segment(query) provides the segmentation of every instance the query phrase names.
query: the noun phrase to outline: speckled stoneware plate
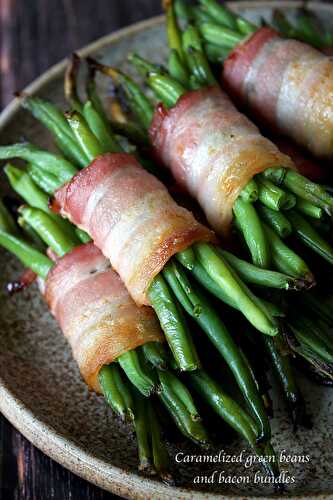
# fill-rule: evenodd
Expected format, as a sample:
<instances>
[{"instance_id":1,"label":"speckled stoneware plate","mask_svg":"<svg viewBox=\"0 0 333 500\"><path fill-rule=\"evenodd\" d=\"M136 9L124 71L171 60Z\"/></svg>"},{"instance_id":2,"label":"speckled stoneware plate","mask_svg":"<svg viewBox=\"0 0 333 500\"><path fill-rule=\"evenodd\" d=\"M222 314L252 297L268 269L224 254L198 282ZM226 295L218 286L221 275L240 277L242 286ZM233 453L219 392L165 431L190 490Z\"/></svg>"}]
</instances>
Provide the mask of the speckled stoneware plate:
<instances>
[{"instance_id":1,"label":"speckled stoneware plate","mask_svg":"<svg viewBox=\"0 0 333 500\"><path fill-rule=\"evenodd\" d=\"M34 444L58 462L77 474L107 490L129 498L185 498L262 496L266 498L273 495L273 488L256 484L253 480L257 467L246 468L245 464L219 463L197 465L182 463L178 464L182 487L171 488L158 481L141 477L136 471L136 448L130 427L120 423L100 397L88 392L66 343L35 287L11 299L3 293L3 284L20 273L20 267L15 259L1 249L0 354L0 411ZM287 488L291 495L309 498L333 498L333 477L332 392L302 379L301 383L316 421L314 431L299 431L296 435L292 434L282 403L278 402L273 423L274 444L279 453L297 458L309 454L309 463L282 464L289 475L295 477L295 482ZM92 55L108 63L123 66L128 52L134 49L150 60L162 59L167 54L163 18L156 18L135 25L103 38L81 51L82 56ZM20 110L15 99L0 116L0 141L4 144L25 137L42 146L49 146L49 136L27 113ZM62 84L65 62L61 62L47 72L26 89L29 93L41 95L63 105ZM234 7L255 22L262 17L269 19L273 7L281 6L282 2L239 2ZM316 9L325 23L333 22L333 7L313 2L312 7ZM244 478L239 485L218 483L220 471L224 477L232 476ZM216 471L214 484L195 484L195 478L199 475L211 476ZM173 457L177 451L193 455L200 453L195 447L170 448ZM291 15L299 2L284 2L284 11ZM242 443L235 443L227 452L236 455L243 449Z\"/></svg>"}]
</instances>

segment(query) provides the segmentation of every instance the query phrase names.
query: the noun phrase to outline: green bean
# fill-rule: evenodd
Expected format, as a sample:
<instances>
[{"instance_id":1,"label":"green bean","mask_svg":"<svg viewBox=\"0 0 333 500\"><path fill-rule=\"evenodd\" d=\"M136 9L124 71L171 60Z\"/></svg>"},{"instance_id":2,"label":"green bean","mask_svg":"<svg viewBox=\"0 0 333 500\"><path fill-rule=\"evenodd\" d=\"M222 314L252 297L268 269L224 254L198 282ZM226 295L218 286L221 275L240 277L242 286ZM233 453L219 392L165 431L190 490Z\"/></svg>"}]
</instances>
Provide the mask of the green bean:
<instances>
[{"instance_id":1,"label":"green bean","mask_svg":"<svg viewBox=\"0 0 333 500\"><path fill-rule=\"evenodd\" d=\"M244 34L245 35L249 35L253 33L258 30L258 27L252 23L245 19L240 17L237 17L236 21L238 30L239 32Z\"/></svg>"},{"instance_id":2,"label":"green bean","mask_svg":"<svg viewBox=\"0 0 333 500\"><path fill-rule=\"evenodd\" d=\"M191 76L190 74L189 84L190 90L197 90L202 88L202 85L193 74Z\"/></svg>"},{"instance_id":3,"label":"green bean","mask_svg":"<svg viewBox=\"0 0 333 500\"><path fill-rule=\"evenodd\" d=\"M64 183L71 179L77 170L74 166L62 157L37 148L36 146L26 142L24 143L19 143L0 147L0 159L5 160L13 158L19 158L32 163L37 166L42 170L56 176L63 183Z\"/></svg>"},{"instance_id":4,"label":"green bean","mask_svg":"<svg viewBox=\"0 0 333 500\"><path fill-rule=\"evenodd\" d=\"M198 30L195 26L191 25L190 24L182 34L182 45L185 52L186 52L191 48L195 49L200 52L203 52L203 48L202 41L200 34Z\"/></svg>"},{"instance_id":5,"label":"green bean","mask_svg":"<svg viewBox=\"0 0 333 500\"><path fill-rule=\"evenodd\" d=\"M62 182L55 176L51 174L41 170L39 167L32 164L27 164L26 168L29 175L36 185L40 188L46 193L50 195L54 193L56 190L62 186Z\"/></svg>"},{"instance_id":6,"label":"green bean","mask_svg":"<svg viewBox=\"0 0 333 500\"><path fill-rule=\"evenodd\" d=\"M92 241L91 237L83 230L79 228L75 228L75 231L76 235L80 241L80 242L84 243L84 244Z\"/></svg>"},{"instance_id":7,"label":"green bean","mask_svg":"<svg viewBox=\"0 0 333 500\"><path fill-rule=\"evenodd\" d=\"M328 325L333 327L333 313L331 303L326 301L324 297L319 296L312 292L313 293L303 294L297 297L297 301L299 302L302 309L308 310L317 316L317 315L326 321Z\"/></svg>"},{"instance_id":8,"label":"green bean","mask_svg":"<svg viewBox=\"0 0 333 500\"><path fill-rule=\"evenodd\" d=\"M200 420L192 418L187 408L174 390L172 385L170 385L169 380L164 378L162 383L160 376L165 372L158 372L161 384L161 389L159 392L159 397L168 410L168 411L183 434L196 443L205 446L208 442L208 437L205 429Z\"/></svg>"},{"instance_id":9,"label":"green bean","mask_svg":"<svg viewBox=\"0 0 333 500\"><path fill-rule=\"evenodd\" d=\"M106 365L101 368L98 375L99 384L100 384L103 395L107 402L118 415L124 418L126 413L126 407L122 398L118 390L114 380L113 372L119 368L114 364L110 365Z\"/></svg>"},{"instance_id":10,"label":"green bean","mask_svg":"<svg viewBox=\"0 0 333 500\"><path fill-rule=\"evenodd\" d=\"M175 485L171 474L169 470L170 464L169 457L162 437L161 426L160 428L158 417L151 402L149 400L147 410L148 414L148 418L151 436L151 442L153 459L154 467L161 479L165 482L170 485Z\"/></svg>"},{"instance_id":11,"label":"green bean","mask_svg":"<svg viewBox=\"0 0 333 500\"><path fill-rule=\"evenodd\" d=\"M17 218L17 222L28 242L32 242L31 243L35 248L41 252L45 252L47 247L35 230L34 230L30 224L28 224L21 216Z\"/></svg>"},{"instance_id":12,"label":"green bean","mask_svg":"<svg viewBox=\"0 0 333 500\"><path fill-rule=\"evenodd\" d=\"M270 180L275 184L278 186L281 186L283 182L287 172L287 169L281 167L279 168L269 168L262 172L262 176Z\"/></svg>"},{"instance_id":13,"label":"green bean","mask_svg":"<svg viewBox=\"0 0 333 500\"><path fill-rule=\"evenodd\" d=\"M296 22L296 26L298 38L307 43L319 49L324 47L323 40L314 21L314 19L309 12L304 12L298 16Z\"/></svg>"},{"instance_id":14,"label":"green bean","mask_svg":"<svg viewBox=\"0 0 333 500\"><path fill-rule=\"evenodd\" d=\"M70 223L51 211L48 206L48 196L37 186L35 184L28 174L23 170L18 168L8 163L4 168L4 170L11 186L26 202L33 207L44 211L66 234L70 239L74 239L74 230ZM78 240L76 240L77 244Z\"/></svg>"},{"instance_id":15,"label":"green bean","mask_svg":"<svg viewBox=\"0 0 333 500\"><path fill-rule=\"evenodd\" d=\"M255 446L257 442L257 432L255 423L232 398L222 391L221 387L203 370L199 370L188 375L188 377L190 384L221 418L227 422L235 431L245 438L248 443L252 446Z\"/></svg>"},{"instance_id":16,"label":"green bean","mask_svg":"<svg viewBox=\"0 0 333 500\"><path fill-rule=\"evenodd\" d=\"M0 245L16 256L21 261L24 266L29 268L39 276L45 279L49 271L53 267L53 262L47 257L25 241L23 239L16 237L0 228Z\"/></svg>"},{"instance_id":17,"label":"green bean","mask_svg":"<svg viewBox=\"0 0 333 500\"><path fill-rule=\"evenodd\" d=\"M315 284L314 278L306 263L294 252L286 245L283 242L273 230L264 223L263 226L270 244L273 263L277 269L281 272L288 274L297 278L302 278L311 285Z\"/></svg>"},{"instance_id":18,"label":"green bean","mask_svg":"<svg viewBox=\"0 0 333 500\"><path fill-rule=\"evenodd\" d=\"M229 306L239 310L237 303L232 300L223 290L219 285L215 283L202 266L199 262L195 262L194 266L188 267L185 259L183 259L183 252L179 252L175 257L185 268L189 269L191 273L201 285L213 295Z\"/></svg>"},{"instance_id":19,"label":"green bean","mask_svg":"<svg viewBox=\"0 0 333 500\"><path fill-rule=\"evenodd\" d=\"M291 195L286 193L280 188L264 177L259 175L257 178L259 191L258 195L260 202L269 208L278 211L282 209L287 210L291 209L296 203L295 197Z\"/></svg>"},{"instance_id":20,"label":"green bean","mask_svg":"<svg viewBox=\"0 0 333 500\"><path fill-rule=\"evenodd\" d=\"M4 231L11 234L17 234L18 230L14 220L10 213L5 206L2 200L0 198L0 228Z\"/></svg>"},{"instance_id":21,"label":"green bean","mask_svg":"<svg viewBox=\"0 0 333 500\"><path fill-rule=\"evenodd\" d=\"M319 220L323 219L324 215L324 210L321 208L305 200L298 197L296 197L296 202L295 209L299 212L309 217L314 218Z\"/></svg>"},{"instance_id":22,"label":"green bean","mask_svg":"<svg viewBox=\"0 0 333 500\"><path fill-rule=\"evenodd\" d=\"M86 80L86 93L89 101L92 103L93 107L100 116L103 121L107 121L107 117L100 97L97 91L96 86L96 79L95 81L96 71L97 71L95 67L90 65L88 60L87 62L88 68L88 74Z\"/></svg>"},{"instance_id":23,"label":"green bean","mask_svg":"<svg viewBox=\"0 0 333 500\"><path fill-rule=\"evenodd\" d=\"M206 11L202 8L198 7L194 7L192 13L193 11L193 16L195 21L199 24L204 23L209 23L214 22L214 18Z\"/></svg>"},{"instance_id":24,"label":"green bean","mask_svg":"<svg viewBox=\"0 0 333 500\"><path fill-rule=\"evenodd\" d=\"M296 382L289 358L285 355L281 355L279 351L279 347L277 347L276 342L280 341L281 334L273 339L266 336L262 339L264 343L265 349L272 363L274 372L282 388L295 426L296 426L304 411L304 402Z\"/></svg>"},{"instance_id":25,"label":"green bean","mask_svg":"<svg viewBox=\"0 0 333 500\"><path fill-rule=\"evenodd\" d=\"M263 313L267 318L269 322L273 325L279 330L279 326L275 319L277 317L284 316L274 303L273 304L262 299L253 294L250 290L240 278L233 268L226 262L224 260L224 263L228 268L231 274L236 282L243 292L245 294L249 297L252 301ZM219 252L220 248L215 248L215 250L220 256L223 259L222 255Z\"/></svg>"},{"instance_id":26,"label":"green bean","mask_svg":"<svg viewBox=\"0 0 333 500\"><path fill-rule=\"evenodd\" d=\"M270 431L269 425L260 396L256 388L256 383L246 363L242 357L237 347L226 328L208 301L198 288L191 284L175 260L168 263L164 270L166 278L177 298L179 302L183 304L187 296L190 306L186 310L196 321L228 364L234 375L240 388L258 423L260 430L260 439L269 437Z\"/></svg>"},{"instance_id":27,"label":"green bean","mask_svg":"<svg viewBox=\"0 0 333 500\"><path fill-rule=\"evenodd\" d=\"M182 312L177 305L167 284L161 275L158 275L153 281L148 291L148 296L152 306L156 312L169 345L177 364L181 370L194 370L198 368L199 364L199 359Z\"/></svg>"},{"instance_id":28,"label":"green bean","mask_svg":"<svg viewBox=\"0 0 333 500\"><path fill-rule=\"evenodd\" d=\"M182 410L185 408L180 408L174 401L173 397L169 398L159 390L158 393L159 398L165 407L168 413L172 418L174 422L182 434L187 438L192 439L185 427L183 421Z\"/></svg>"},{"instance_id":29,"label":"green bean","mask_svg":"<svg viewBox=\"0 0 333 500\"><path fill-rule=\"evenodd\" d=\"M108 152L107 148L99 142L97 138L91 130L83 115L75 111L64 114L75 136L77 141L80 145L82 149L88 157L88 161L91 162L98 156Z\"/></svg>"},{"instance_id":30,"label":"green bean","mask_svg":"<svg viewBox=\"0 0 333 500\"><path fill-rule=\"evenodd\" d=\"M216 22L224 26L233 30L237 31L238 27L237 26L237 18L235 14L234 14L222 5L218 3L214 0L200 0L200 3L203 7L211 16Z\"/></svg>"},{"instance_id":31,"label":"green bean","mask_svg":"<svg viewBox=\"0 0 333 500\"><path fill-rule=\"evenodd\" d=\"M261 269L246 261L242 260L230 253L219 248L218 251L232 267L237 272L239 276L244 282L266 287L288 290L299 290L305 287L303 282L292 277L279 272Z\"/></svg>"},{"instance_id":32,"label":"green bean","mask_svg":"<svg viewBox=\"0 0 333 500\"><path fill-rule=\"evenodd\" d=\"M163 370L167 369L169 363L169 359L168 354L163 344L159 342L148 342L142 346L142 350L145 357L154 367Z\"/></svg>"},{"instance_id":33,"label":"green bean","mask_svg":"<svg viewBox=\"0 0 333 500\"><path fill-rule=\"evenodd\" d=\"M139 146L149 146L149 140L146 132L137 124L133 122L128 120L124 123L117 121L113 120L109 120L110 126L114 133L119 135L124 136L129 139L130 142L138 145Z\"/></svg>"},{"instance_id":34,"label":"green bean","mask_svg":"<svg viewBox=\"0 0 333 500\"><path fill-rule=\"evenodd\" d=\"M149 85L156 94L163 102L167 107L171 107L175 105L178 100L182 95L186 93L186 88L183 87L183 85L172 78L166 75L150 74L147 80Z\"/></svg>"},{"instance_id":35,"label":"green bean","mask_svg":"<svg viewBox=\"0 0 333 500\"><path fill-rule=\"evenodd\" d=\"M162 391L166 388L171 387L177 397L183 404L186 408L190 415L193 421L202 420L195 405L192 396L187 388L172 372L168 371L159 371L158 374L161 385Z\"/></svg>"},{"instance_id":36,"label":"green bean","mask_svg":"<svg viewBox=\"0 0 333 500\"><path fill-rule=\"evenodd\" d=\"M46 213L42 210L28 206L21 206L19 211L24 220L33 228L44 242L48 246L59 256L63 256L77 246L77 239L70 239L67 233L63 232L60 226Z\"/></svg>"},{"instance_id":37,"label":"green bean","mask_svg":"<svg viewBox=\"0 0 333 500\"><path fill-rule=\"evenodd\" d=\"M199 27L201 33L205 41L220 46L232 49L244 39L244 34L240 34L236 31L219 25L213 22L203 22Z\"/></svg>"},{"instance_id":38,"label":"green bean","mask_svg":"<svg viewBox=\"0 0 333 500\"><path fill-rule=\"evenodd\" d=\"M224 420L251 445L257 455L265 457L265 459L262 463L265 471L275 477L279 477L279 469L277 459L274 451L269 441L258 445L256 441L255 426L251 417L233 400L226 394L222 390L219 385L214 382L209 375L201 370L188 375L191 384L194 388L223 420Z\"/></svg>"},{"instance_id":39,"label":"green bean","mask_svg":"<svg viewBox=\"0 0 333 500\"><path fill-rule=\"evenodd\" d=\"M279 464L279 460L271 443L268 442L263 444L263 446L257 447L256 453L258 454L262 453L265 458L263 465L262 465L267 474L275 478L275 486L284 492L284 488L283 483L281 485L280 473Z\"/></svg>"},{"instance_id":40,"label":"green bean","mask_svg":"<svg viewBox=\"0 0 333 500\"><path fill-rule=\"evenodd\" d=\"M257 201L258 197L258 187L256 181L252 178L242 190L240 194L241 198L245 201L251 203Z\"/></svg>"},{"instance_id":41,"label":"green bean","mask_svg":"<svg viewBox=\"0 0 333 500\"><path fill-rule=\"evenodd\" d=\"M175 257L181 262L184 267L191 271L197 263L194 251L191 247L188 247L188 248L182 251L177 253Z\"/></svg>"},{"instance_id":42,"label":"green bean","mask_svg":"<svg viewBox=\"0 0 333 500\"><path fill-rule=\"evenodd\" d=\"M175 49L179 55L182 61L185 61L182 46L181 32L178 24L173 2L169 1L166 7L166 25L167 29L168 45L170 49Z\"/></svg>"},{"instance_id":43,"label":"green bean","mask_svg":"<svg viewBox=\"0 0 333 500\"><path fill-rule=\"evenodd\" d=\"M34 203L35 207L49 212L48 205L48 196L40 189L35 185L33 181L26 172L22 169L20 169L11 164L7 164L4 168L5 173L8 179L11 186L26 202L30 204ZM52 213L50 210L50 214Z\"/></svg>"},{"instance_id":44,"label":"green bean","mask_svg":"<svg viewBox=\"0 0 333 500\"><path fill-rule=\"evenodd\" d=\"M129 101L131 108L142 125L147 129L149 128L153 117L154 109L150 101L141 90L139 86L133 80L123 73L112 67L101 64L90 58L88 58L89 64L96 68L97 70L110 77L116 84L121 85L125 92Z\"/></svg>"},{"instance_id":45,"label":"green bean","mask_svg":"<svg viewBox=\"0 0 333 500\"><path fill-rule=\"evenodd\" d=\"M193 7L188 4L183 0L175 0L174 3L174 7L176 18L185 21L186 23L190 23L193 19Z\"/></svg>"},{"instance_id":46,"label":"green bean","mask_svg":"<svg viewBox=\"0 0 333 500\"><path fill-rule=\"evenodd\" d=\"M205 43L204 48L205 52L207 56L208 60L214 64L221 63L227 58L230 52L230 49L221 47L212 43Z\"/></svg>"},{"instance_id":47,"label":"green bean","mask_svg":"<svg viewBox=\"0 0 333 500\"><path fill-rule=\"evenodd\" d=\"M155 73L161 74L165 73L165 68L164 70L163 66L152 63L143 58L139 55L135 53L130 53L128 56L128 61L134 65L140 72L143 76L147 76L147 74L152 72Z\"/></svg>"},{"instance_id":48,"label":"green bean","mask_svg":"<svg viewBox=\"0 0 333 500\"><path fill-rule=\"evenodd\" d=\"M270 335L276 335L278 331L277 325L268 317L266 312L259 306L255 296L242 284L235 277L235 273L231 272L229 267L211 246L207 244L201 243L194 245L194 249L199 261L209 275L222 289L238 307L249 321L261 332Z\"/></svg>"},{"instance_id":49,"label":"green bean","mask_svg":"<svg viewBox=\"0 0 333 500\"><path fill-rule=\"evenodd\" d=\"M254 207L249 203L238 197L234 204L233 209L237 225L239 225L251 254L253 262L257 267L268 268L270 264L270 251L268 242L266 236L259 218Z\"/></svg>"},{"instance_id":50,"label":"green bean","mask_svg":"<svg viewBox=\"0 0 333 500\"><path fill-rule=\"evenodd\" d=\"M148 397L153 393L155 389L155 385L154 381L150 375L143 362L136 350L130 350L118 357L118 361L121 367L124 371L131 382L143 395Z\"/></svg>"},{"instance_id":51,"label":"green bean","mask_svg":"<svg viewBox=\"0 0 333 500\"><path fill-rule=\"evenodd\" d=\"M171 259L163 269L163 275L176 297L178 301L189 315L193 317L200 324L200 317L202 313L202 307L201 300L195 292L192 286L185 275L184 275L179 267L179 264Z\"/></svg>"},{"instance_id":52,"label":"green bean","mask_svg":"<svg viewBox=\"0 0 333 500\"><path fill-rule=\"evenodd\" d=\"M260 301L266 309L271 317L276 318L284 318L286 315L282 308L276 304L265 300L261 298L260 297Z\"/></svg>"},{"instance_id":53,"label":"green bean","mask_svg":"<svg viewBox=\"0 0 333 500\"><path fill-rule=\"evenodd\" d=\"M332 47L333 45L333 34L328 31L326 31L323 35L323 40L324 48L327 47Z\"/></svg>"},{"instance_id":54,"label":"green bean","mask_svg":"<svg viewBox=\"0 0 333 500\"><path fill-rule=\"evenodd\" d=\"M288 169L283 180L283 185L293 193L306 200L319 206L325 210L330 213L333 207L333 198L326 192L324 188L317 184L309 180L298 173L290 169Z\"/></svg>"},{"instance_id":55,"label":"green bean","mask_svg":"<svg viewBox=\"0 0 333 500\"><path fill-rule=\"evenodd\" d=\"M292 226L287 218L282 212L273 210L259 203L256 205L256 209L261 219L265 222L283 239L289 236L292 232Z\"/></svg>"},{"instance_id":56,"label":"green bean","mask_svg":"<svg viewBox=\"0 0 333 500\"><path fill-rule=\"evenodd\" d=\"M117 414L123 418L127 417L131 420L134 420L134 403L129 388L121 376L120 370L116 363L111 363L113 364L103 366L99 372L98 378L103 394L107 402Z\"/></svg>"},{"instance_id":57,"label":"green bean","mask_svg":"<svg viewBox=\"0 0 333 500\"><path fill-rule=\"evenodd\" d=\"M36 97L32 97L24 96L22 102L22 106L30 111L34 117L44 125L52 133L59 148L65 156L72 162L84 168L88 160L84 153L77 144L70 128L62 112L55 106L51 103Z\"/></svg>"},{"instance_id":58,"label":"green bean","mask_svg":"<svg viewBox=\"0 0 333 500\"><path fill-rule=\"evenodd\" d=\"M79 69L81 61L79 56L74 52L68 64L65 72L64 85L64 93L67 100L75 111L82 113L82 104L77 92L77 76Z\"/></svg>"},{"instance_id":59,"label":"green bean","mask_svg":"<svg viewBox=\"0 0 333 500\"><path fill-rule=\"evenodd\" d=\"M168 62L168 67L169 73L172 78L176 80L186 88L188 87L188 81L190 76L185 66L181 60L176 50L172 49L170 52Z\"/></svg>"},{"instance_id":60,"label":"green bean","mask_svg":"<svg viewBox=\"0 0 333 500\"><path fill-rule=\"evenodd\" d=\"M297 318L298 324L310 331L326 346L333 356L333 339L331 335L331 331L324 322L317 318L313 320L308 317L304 314L299 314L300 318Z\"/></svg>"},{"instance_id":61,"label":"green bean","mask_svg":"<svg viewBox=\"0 0 333 500\"><path fill-rule=\"evenodd\" d=\"M333 355L328 349L321 341L312 331L307 329L304 332L304 328L300 325L297 326L291 325L290 326L296 338L301 344L305 344L310 350L318 356L324 361L328 363L333 363Z\"/></svg>"},{"instance_id":62,"label":"green bean","mask_svg":"<svg viewBox=\"0 0 333 500\"><path fill-rule=\"evenodd\" d=\"M294 231L301 241L319 255L331 264L333 264L333 249L319 234L311 225L311 224L304 219L300 214L293 210L288 213L288 217L293 227Z\"/></svg>"},{"instance_id":63,"label":"green bean","mask_svg":"<svg viewBox=\"0 0 333 500\"><path fill-rule=\"evenodd\" d=\"M147 400L140 393L134 389L133 394L135 406L135 418L134 420L137 440L139 460L139 465L138 467L139 471L152 475L154 472L152 464L152 452L150 438L150 422L147 413Z\"/></svg>"},{"instance_id":64,"label":"green bean","mask_svg":"<svg viewBox=\"0 0 333 500\"><path fill-rule=\"evenodd\" d=\"M188 64L191 70L193 75L200 84L202 86L208 86L218 84L212 72L208 62L205 55L201 52L193 48L189 48L186 53Z\"/></svg>"},{"instance_id":65,"label":"green bean","mask_svg":"<svg viewBox=\"0 0 333 500\"><path fill-rule=\"evenodd\" d=\"M83 108L83 114L90 129L96 137L100 143L107 152L121 152L122 148L121 147L114 136L110 127L109 123L105 122L101 115L97 111L94 107L91 101L87 101Z\"/></svg>"},{"instance_id":66,"label":"green bean","mask_svg":"<svg viewBox=\"0 0 333 500\"><path fill-rule=\"evenodd\" d=\"M296 32L295 34L295 30L284 14L280 9L275 9L273 12L273 22L274 24L278 29L281 33L289 38L295 38Z\"/></svg>"}]
</instances>

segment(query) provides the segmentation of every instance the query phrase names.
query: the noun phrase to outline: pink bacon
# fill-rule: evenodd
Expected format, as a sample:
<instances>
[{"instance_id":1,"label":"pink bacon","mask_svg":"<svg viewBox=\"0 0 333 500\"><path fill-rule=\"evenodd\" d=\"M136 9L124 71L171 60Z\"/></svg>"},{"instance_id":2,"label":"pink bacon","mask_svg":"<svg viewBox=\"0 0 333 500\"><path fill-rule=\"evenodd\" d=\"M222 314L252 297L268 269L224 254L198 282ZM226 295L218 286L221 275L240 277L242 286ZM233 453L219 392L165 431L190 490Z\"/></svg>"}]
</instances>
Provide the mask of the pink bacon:
<instances>
[{"instance_id":1,"label":"pink bacon","mask_svg":"<svg viewBox=\"0 0 333 500\"><path fill-rule=\"evenodd\" d=\"M322 157L331 157L333 150L333 59L312 47L299 41L280 37L278 33L270 28L264 27L255 32L250 38L236 47L224 63L223 82L233 96L249 108L254 116L258 116L273 128L282 133L292 138L298 143L309 150L315 155Z\"/></svg>"},{"instance_id":2,"label":"pink bacon","mask_svg":"<svg viewBox=\"0 0 333 500\"><path fill-rule=\"evenodd\" d=\"M149 305L147 291L152 280L161 271L168 260L176 253L188 247L197 241L208 241L214 239L213 233L196 221L190 212L176 204L162 183L142 168L133 156L122 153L102 155L81 171L68 183L56 192L55 200L63 215L90 234L96 245L111 262L112 266L119 274L130 294L138 305Z\"/></svg>"},{"instance_id":3,"label":"pink bacon","mask_svg":"<svg viewBox=\"0 0 333 500\"><path fill-rule=\"evenodd\" d=\"M226 94L216 86L185 93L171 110L166 110L160 105L156 111L150 131L150 136L155 153L164 165L171 170L176 182L184 188L197 200L215 231L221 234L227 234L232 220L232 211L234 203L242 190L254 175L268 168L283 166L293 168L293 164L290 158L280 152L274 144L261 135L257 127L236 109Z\"/></svg>"}]
</instances>

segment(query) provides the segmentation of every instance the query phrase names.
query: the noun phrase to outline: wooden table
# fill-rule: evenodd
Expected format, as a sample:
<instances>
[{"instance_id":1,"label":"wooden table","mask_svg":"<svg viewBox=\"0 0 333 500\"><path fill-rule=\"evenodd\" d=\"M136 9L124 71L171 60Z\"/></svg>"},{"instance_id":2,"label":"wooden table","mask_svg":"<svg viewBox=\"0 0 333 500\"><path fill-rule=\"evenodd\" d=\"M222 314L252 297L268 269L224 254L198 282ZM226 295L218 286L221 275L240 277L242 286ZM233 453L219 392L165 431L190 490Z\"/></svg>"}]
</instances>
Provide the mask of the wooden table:
<instances>
[{"instance_id":1,"label":"wooden table","mask_svg":"<svg viewBox=\"0 0 333 500\"><path fill-rule=\"evenodd\" d=\"M104 35L129 24L161 13L160 0L0 0L0 109L11 100L14 91L20 90L48 68L75 50ZM27 500L100 500L115 498L109 494L77 477L50 459L34 447L0 415L0 500L22 499Z\"/></svg>"}]
</instances>

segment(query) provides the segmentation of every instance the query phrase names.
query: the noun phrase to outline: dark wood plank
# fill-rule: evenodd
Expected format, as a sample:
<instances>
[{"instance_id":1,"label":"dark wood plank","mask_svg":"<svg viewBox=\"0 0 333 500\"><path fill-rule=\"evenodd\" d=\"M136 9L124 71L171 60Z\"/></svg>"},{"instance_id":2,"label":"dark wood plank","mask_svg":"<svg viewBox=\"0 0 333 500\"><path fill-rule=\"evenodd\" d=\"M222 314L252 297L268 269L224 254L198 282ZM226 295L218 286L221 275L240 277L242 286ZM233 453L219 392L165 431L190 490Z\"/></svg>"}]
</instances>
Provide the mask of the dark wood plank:
<instances>
[{"instance_id":1,"label":"dark wood plank","mask_svg":"<svg viewBox=\"0 0 333 500\"><path fill-rule=\"evenodd\" d=\"M161 13L160 0L0 0L0 109L10 101L15 90L20 90L49 67L68 55L69 53L110 32L135 22ZM82 480L51 460L35 448L0 415L0 500L80 500L84 498L88 500L108 500L115 497Z\"/></svg>"},{"instance_id":2,"label":"dark wood plank","mask_svg":"<svg viewBox=\"0 0 333 500\"><path fill-rule=\"evenodd\" d=\"M110 32L135 22L161 13L160 0L154 0L48 0L0 0L0 108L11 100L13 92L21 89L49 67L73 51Z\"/></svg>"},{"instance_id":3,"label":"dark wood plank","mask_svg":"<svg viewBox=\"0 0 333 500\"><path fill-rule=\"evenodd\" d=\"M22 499L27 500L78 500L84 498L90 500L109 500L115 496L100 489L77 477L50 459L34 447L1 416L0 421L0 500Z\"/></svg>"}]
</instances>

